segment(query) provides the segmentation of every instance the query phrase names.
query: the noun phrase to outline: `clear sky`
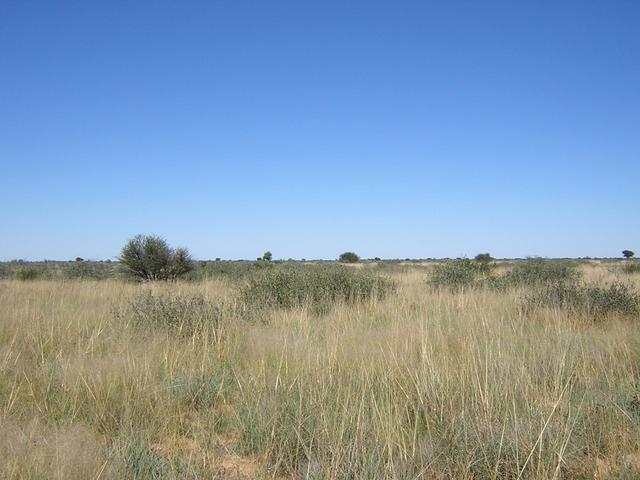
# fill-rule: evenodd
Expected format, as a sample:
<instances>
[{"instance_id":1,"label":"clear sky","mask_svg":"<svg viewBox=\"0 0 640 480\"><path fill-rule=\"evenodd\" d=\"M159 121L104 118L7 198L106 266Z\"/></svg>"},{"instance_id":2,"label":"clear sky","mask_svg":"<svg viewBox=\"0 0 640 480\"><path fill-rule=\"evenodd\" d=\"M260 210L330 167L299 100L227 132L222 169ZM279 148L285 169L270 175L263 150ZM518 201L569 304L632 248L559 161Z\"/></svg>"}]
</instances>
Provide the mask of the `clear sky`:
<instances>
[{"instance_id":1,"label":"clear sky","mask_svg":"<svg viewBox=\"0 0 640 480\"><path fill-rule=\"evenodd\" d=\"M255 258L269 248L276 258L334 258L344 250L387 258L462 256L487 251L496 256L619 256L622 249L640 250L640 175L640 1L443 2L375 1L218 1L42 2L3 0L0 4L0 259L115 258L124 242L136 233L162 234L172 245L188 247L196 258Z\"/></svg>"}]
</instances>

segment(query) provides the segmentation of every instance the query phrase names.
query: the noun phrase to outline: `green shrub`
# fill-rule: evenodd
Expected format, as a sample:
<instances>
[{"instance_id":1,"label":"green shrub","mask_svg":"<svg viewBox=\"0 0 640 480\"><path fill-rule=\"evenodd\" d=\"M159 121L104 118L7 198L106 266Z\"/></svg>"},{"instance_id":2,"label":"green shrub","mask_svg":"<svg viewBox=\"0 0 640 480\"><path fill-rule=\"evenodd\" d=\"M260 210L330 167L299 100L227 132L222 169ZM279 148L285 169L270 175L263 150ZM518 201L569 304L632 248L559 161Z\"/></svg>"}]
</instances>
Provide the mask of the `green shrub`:
<instances>
[{"instance_id":1,"label":"green shrub","mask_svg":"<svg viewBox=\"0 0 640 480\"><path fill-rule=\"evenodd\" d=\"M492 286L503 287L533 286L537 285L573 282L579 280L579 273L574 265L567 262L535 258L516 263L512 270L497 278L493 279Z\"/></svg>"},{"instance_id":2,"label":"green shrub","mask_svg":"<svg viewBox=\"0 0 640 480\"><path fill-rule=\"evenodd\" d=\"M453 260L448 260L434 267L428 280L432 286L456 289L475 287L487 287L497 289L516 287L575 282L579 279L579 273L573 264L556 260L532 259L516 263L510 271L502 275L493 275L495 264L485 258L471 260L464 258Z\"/></svg>"},{"instance_id":3,"label":"green shrub","mask_svg":"<svg viewBox=\"0 0 640 480\"><path fill-rule=\"evenodd\" d=\"M628 285L620 283L615 283L604 287L576 284L557 283L547 285L538 290L534 294L527 297L525 301L528 308L539 306L544 306L567 309L571 314L583 314L597 320L612 314L637 318L640 313L640 295Z\"/></svg>"},{"instance_id":4,"label":"green shrub","mask_svg":"<svg viewBox=\"0 0 640 480\"><path fill-rule=\"evenodd\" d=\"M27 281L34 280L40 277L41 272L37 269L32 267L23 267L16 272L16 279L22 281Z\"/></svg>"},{"instance_id":5,"label":"green shrub","mask_svg":"<svg viewBox=\"0 0 640 480\"><path fill-rule=\"evenodd\" d=\"M390 280L367 272L353 271L343 267L337 268L315 268L267 271L250 278L248 282L241 290L241 298L245 305L252 307L267 307L286 308L310 306L315 309L323 311L331 305L338 301L353 303L367 300L374 297L381 298L388 294L394 286Z\"/></svg>"},{"instance_id":6,"label":"green shrub","mask_svg":"<svg viewBox=\"0 0 640 480\"><path fill-rule=\"evenodd\" d=\"M449 260L434 267L428 280L431 286L436 287L441 287L453 289L459 289L472 287L478 285L478 281L481 273L480 264L469 259L463 258L461 259Z\"/></svg>"},{"instance_id":7,"label":"green shrub","mask_svg":"<svg viewBox=\"0 0 640 480\"><path fill-rule=\"evenodd\" d=\"M143 327L158 328L168 328L189 335L208 327L219 330L224 311L222 306L209 302L202 296L166 296L154 295L150 290L145 292L131 299L125 308L115 313L120 317L124 317L134 325Z\"/></svg>"}]
</instances>

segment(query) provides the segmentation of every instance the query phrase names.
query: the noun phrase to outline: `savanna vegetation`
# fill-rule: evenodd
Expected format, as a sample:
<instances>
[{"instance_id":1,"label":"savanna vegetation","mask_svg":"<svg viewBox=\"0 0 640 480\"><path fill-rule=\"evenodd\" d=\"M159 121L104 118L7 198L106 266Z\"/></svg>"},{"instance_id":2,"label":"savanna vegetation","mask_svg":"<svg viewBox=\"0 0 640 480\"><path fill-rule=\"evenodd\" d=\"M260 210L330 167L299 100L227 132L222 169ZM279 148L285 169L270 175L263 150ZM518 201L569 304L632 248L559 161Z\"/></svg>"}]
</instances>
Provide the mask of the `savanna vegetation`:
<instances>
[{"instance_id":1,"label":"savanna vegetation","mask_svg":"<svg viewBox=\"0 0 640 480\"><path fill-rule=\"evenodd\" d=\"M0 478L112 478L463 479L639 478L640 474L640 278L634 259L614 261L534 259L498 262L486 253L472 259L420 262L389 261L287 262L271 260L270 254L255 262L193 262L187 253L138 236L128 244L133 263L119 262L12 262L0 267Z\"/></svg>"}]
</instances>

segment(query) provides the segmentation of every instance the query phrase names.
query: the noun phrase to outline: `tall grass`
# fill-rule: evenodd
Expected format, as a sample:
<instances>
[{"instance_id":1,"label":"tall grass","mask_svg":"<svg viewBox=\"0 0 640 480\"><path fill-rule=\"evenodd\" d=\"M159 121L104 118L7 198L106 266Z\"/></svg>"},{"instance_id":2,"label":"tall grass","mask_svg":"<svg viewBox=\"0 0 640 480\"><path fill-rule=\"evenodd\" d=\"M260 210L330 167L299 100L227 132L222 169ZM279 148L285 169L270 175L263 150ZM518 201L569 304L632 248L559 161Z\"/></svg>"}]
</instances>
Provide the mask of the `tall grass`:
<instances>
[{"instance_id":1,"label":"tall grass","mask_svg":"<svg viewBox=\"0 0 640 480\"><path fill-rule=\"evenodd\" d=\"M622 266L622 271L627 274L633 274L640 273L640 262L638 261L626 261L623 267Z\"/></svg>"},{"instance_id":2,"label":"tall grass","mask_svg":"<svg viewBox=\"0 0 640 480\"><path fill-rule=\"evenodd\" d=\"M241 314L245 300L238 290L248 283L229 279L142 285L113 281L0 281L0 478L326 478L347 479L480 478L636 478L640 473L640 336L637 317L611 312L606 322L584 322L590 311L572 312L562 304L522 312L522 298L535 288L523 285L501 289L448 290L426 288L423 270L402 270L392 274L395 291L374 301L335 301L334 307L321 312L277 306L270 314L270 322L246 322ZM197 328L179 328L190 316ZM637 289L638 278L619 277ZM213 305L228 308L219 318Z\"/></svg>"}]
</instances>

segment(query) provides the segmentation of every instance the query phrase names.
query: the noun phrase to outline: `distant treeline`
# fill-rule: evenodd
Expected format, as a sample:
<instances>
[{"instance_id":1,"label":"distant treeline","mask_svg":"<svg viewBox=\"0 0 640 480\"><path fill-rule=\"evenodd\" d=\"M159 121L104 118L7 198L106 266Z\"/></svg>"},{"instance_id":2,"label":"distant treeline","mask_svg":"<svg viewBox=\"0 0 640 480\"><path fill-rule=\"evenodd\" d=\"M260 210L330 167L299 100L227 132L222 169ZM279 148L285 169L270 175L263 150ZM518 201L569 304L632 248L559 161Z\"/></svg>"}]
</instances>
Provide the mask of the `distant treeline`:
<instances>
[{"instance_id":1,"label":"distant treeline","mask_svg":"<svg viewBox=\"0 0 640 480\"><path fill-rule=\"evenodd\" d=\"M70 261L33 261L15 260L7 262L0 262L0 279L34 280L39 279L59 280L66 279L85 279L100 280L114 278L127 278L120 262L108 260L102 261L91 261L79 259ZM218 260L199 260L193 262L193 269L183 279L188 280L200 280L219 277L238 279L266 269L281 270L293 270L335 266L340 263L335 260L276 260L272 261L256 260ZM449 258L435 259L436 258L410 259L360 259L359 266L385 273L401 272L410 269L421 268L430 269L436 264L453 260ZM631 262L635 268L636 260L626 261L622 259L610 258L585 258L575 259L561 258L548 261L562 261L579 263L591 260L610 263L614 265L623 263L630 267ZM527 259L497 259L496 263L502 267L509 267Z\"/></svg>"}]
</instances>

